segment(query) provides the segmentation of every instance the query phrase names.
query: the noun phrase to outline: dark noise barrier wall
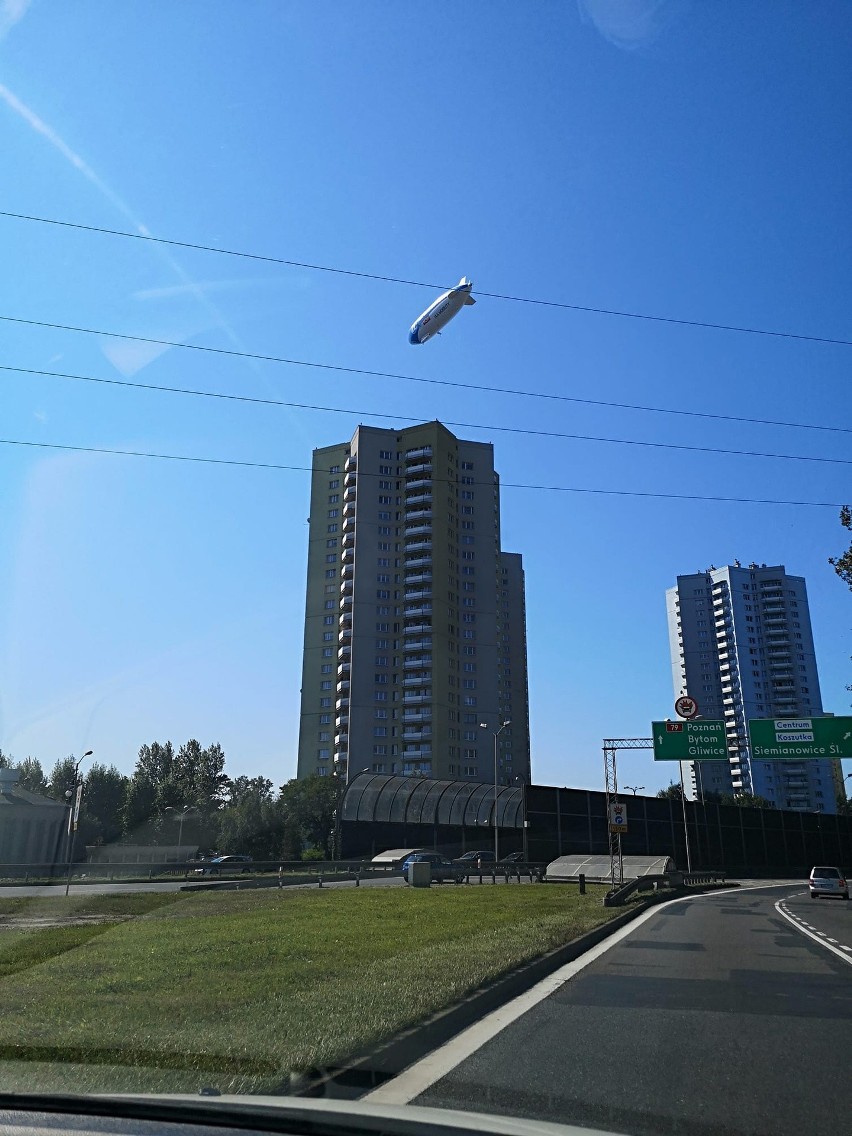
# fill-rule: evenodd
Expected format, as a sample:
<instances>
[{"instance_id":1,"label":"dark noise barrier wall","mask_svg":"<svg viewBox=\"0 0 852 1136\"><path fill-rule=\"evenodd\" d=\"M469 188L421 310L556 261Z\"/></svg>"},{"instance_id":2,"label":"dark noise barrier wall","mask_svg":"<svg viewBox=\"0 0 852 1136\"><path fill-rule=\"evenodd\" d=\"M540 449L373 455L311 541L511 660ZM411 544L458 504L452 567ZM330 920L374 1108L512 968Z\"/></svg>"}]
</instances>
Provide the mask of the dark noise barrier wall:
<instances>
[{"instance_id":1,"label":"dark noise barrier wall","mask_svg":"<svg viewBox=\"0 0 852 1136\"><path fill-rule=\"evenodd\" d=\"M495 786L419 778L361 774L349 784L342 802L342 850L345 858L368 857L389 848L422 847L441 849L451 855L494 847ZM692 870L717 870L732 875L805 875L816 864L835 865L852 872L852 817L686 802L686 817ZM608 839L604 792L533 785L498 786L497 801L499 853L524 852L531 863L543 863L569 853L607 853ZM628 832L621 840L624 855L671 855L682 870L688 868L682 802L628 794L620 797L627 810Z\"/></svg>"}]
</instances>

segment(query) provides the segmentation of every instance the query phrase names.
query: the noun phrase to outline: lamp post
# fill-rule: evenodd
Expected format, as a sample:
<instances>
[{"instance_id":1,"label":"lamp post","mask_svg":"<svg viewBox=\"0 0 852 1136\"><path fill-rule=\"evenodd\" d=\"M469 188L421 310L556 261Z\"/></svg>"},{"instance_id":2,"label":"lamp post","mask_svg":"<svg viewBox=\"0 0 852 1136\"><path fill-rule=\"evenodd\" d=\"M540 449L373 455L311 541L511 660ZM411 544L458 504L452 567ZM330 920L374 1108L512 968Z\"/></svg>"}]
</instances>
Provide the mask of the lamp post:
<instances>
[{"instance_id":1,"label":"lamp post","mask_svg":"<svg viewBox=\"0 0 852 1136\"><path fill-rule=\"evenodd\" d=\"M495 864L499 860L498 848L498 814L497 810L498 790L498 739L500 734L506 728L511 725L511 720L505 720L493 734L494 742L494 845ZM480 728L487 729L487 723L480 723Z\"/></svg>"},{"instance_id":2,"label":"lamp post","mask_svg":"<svg viewBox=\"0 0 852 1136\"><path fill-rule=\"evenodd\" d=\"M627 785L625 785L625 789L632 790L634 797L639 790L643 790L646 788L643 786L639 786L635 787Z\"/></svg>"},{"instance_id":3,"label":"lamp post","mask_svg":"<svg viewBox=\"0 0 852 1136\"><path fill-rule=\"evenodd\" d=\"M164 813L171 819L179 818L179 833L178 850L182 844L182 832L184 820L188 814L197 814L198 810L197 807L187 805L180 809L170 806L164 808Z\"/></svg>"},{"instance_id":4,"label":"lamp post","mask_svg":"<svg viewBox=\"0 0 852 1136\"><path fill-rule=\"evenodd\" d=\"M74 842L73 835L76 830L76 817L79 807L79 798L78 783L80 766L85 758L92 755L94 751L90 750L85 752L75 764L74 771L73 785L71 789L66 791L65 795L69 805L68 826L68 841L67 864L66 887L65 896L68 897L69 893L73 862L73 848Z\"/></svg>"}]
</instances>

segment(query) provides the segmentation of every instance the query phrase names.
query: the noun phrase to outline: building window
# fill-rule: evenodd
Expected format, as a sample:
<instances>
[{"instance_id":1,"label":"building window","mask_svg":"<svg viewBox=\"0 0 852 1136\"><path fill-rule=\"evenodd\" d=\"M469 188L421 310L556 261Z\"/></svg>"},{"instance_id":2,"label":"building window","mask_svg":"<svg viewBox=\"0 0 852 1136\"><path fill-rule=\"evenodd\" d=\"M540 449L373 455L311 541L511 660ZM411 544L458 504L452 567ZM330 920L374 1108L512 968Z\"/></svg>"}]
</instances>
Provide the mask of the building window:
<instances>
[{"instance_id":1,"label":"building window","mask_svg":"<svg viewBox=\"0 0 852 1136\"><path fill-rule=\"evenodd\" d=\"M388 732L387 727L385 726L375 726L373 732L375 737L386 737Z\"/></svg>"},{"instance_id":2,"label":"building window","mask_svg":"<svg viewBox=\"0 0 852 1136\"><path fill-rule=\"evenodd\" d=\"M318 750L318 758L322 760L328 759L330 755L330 750L326 748L322 748Z\"/></svg>"},{"instance_id":3,"label":"building window","mask_svg":"<svg viewBox=\"0 0 852 1136\"><path fill-rule=\"evenodd\" d=\"M332 523L327 526L327 531L330 533L336 533L338 530L338 523Z\"/></svg>"},{"instance_id":4,"label":"building window","mask_svg":"<svg viewBox=\"0 0 852 1136\"><path fill-rule=\"evenodd\" d=\"M339 494L331 494L328 498L328 505L334 505L339 504Z\"/></svg>"},{"instance_id":5,"label":"building window","mask_svg":"<svg viewBox=\"0 0 852 1136\"><path fill-rule=\"evenodd\" d=\"M332 684L330 680L323 680L320 685L320 689L324 691L332 689Z\"/></svg>"},{"instance_id":6,"label":"building window","mask_svg":"<svg viewBox=\"0 0 852 1136\"><path fill-rule=\"evenodd\" d=\"M322 697L320 700L320 707L324 709L330 708L332 699L328 697Z\"/></svg>"},{"instance_id":7,"label":"building window","mask_svg":"<svg viewBox=\"0 0 852 1136\"><path fill-rule=\"evenodd\" d=\"M333 625L335 621L333 616L323 616L323 623L325 626L329 626Z\"/></svg>"}]
</instances>

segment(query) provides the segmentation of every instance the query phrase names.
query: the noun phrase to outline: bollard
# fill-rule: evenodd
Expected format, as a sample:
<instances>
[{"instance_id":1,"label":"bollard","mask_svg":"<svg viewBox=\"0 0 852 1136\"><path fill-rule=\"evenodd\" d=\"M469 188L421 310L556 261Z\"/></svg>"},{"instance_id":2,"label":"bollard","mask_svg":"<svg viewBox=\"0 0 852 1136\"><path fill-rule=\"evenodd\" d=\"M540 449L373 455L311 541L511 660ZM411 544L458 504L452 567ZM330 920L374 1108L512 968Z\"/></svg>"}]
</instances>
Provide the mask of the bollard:
<instances>
[{"instance_id":1,"label":"bollard","mask_svg":"<svg viewBox=\"0 0 852 1136\"><path fill-rule=\"evenodd\" d=\"M283 866L280 865L278 871L278 889L282 888L283 884Z\"/></svg>"},{"instance_id":2,"label":"bollard","mask_svg":"<svg viewBox=\"0 0 852 1136\"><path fill-rule=\"evenodd\" d=\"M578 880L579 884L579 894L583 895L586 894L586 879L584 874L579 874Z\"/></svg>"},{"instance_id":3,"label":"bollard","mask_svg":"<svg viewBox=\"0 0 852 1136\"><path fill-rule=\"evenodd\" d=\"M321 873L319 873L318 876L318 887L321 888L323 887L323 877Z\"/></svg>"},{"instance_id":4,"label":"bollard","mask_svg":"<svg viewBox=\"0 0 852 1136\"><path fill-rule=\"evenodd\" d=\"M492 879L492 884L496 886L496 869L492 868L492 873L491 871Z\"/></svg>"},{"instance_id":5,"label":"bollard","mask_svg":"<svg viewBox=\"0 0 852 1136\"><path fill-rule=\"evenodd\" d=\"M356 883L356 887L360 887L360 884L362 876L362 869L359 867L358 871L357 871L355 883Z\"/></svg>"}]
</instances>

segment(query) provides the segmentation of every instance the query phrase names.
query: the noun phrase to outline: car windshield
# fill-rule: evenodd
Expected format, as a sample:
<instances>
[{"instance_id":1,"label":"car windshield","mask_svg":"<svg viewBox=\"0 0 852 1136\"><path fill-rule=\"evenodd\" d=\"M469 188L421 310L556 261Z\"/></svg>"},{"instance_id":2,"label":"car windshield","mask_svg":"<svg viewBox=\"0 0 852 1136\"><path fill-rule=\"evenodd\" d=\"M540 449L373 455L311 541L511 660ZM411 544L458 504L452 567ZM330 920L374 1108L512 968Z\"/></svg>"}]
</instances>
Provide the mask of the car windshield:
<instances>
[{"instance_id":1,"label":"car windshield","mask_svg":"<svg viewBox=\"0 0 852 1136\"><path fill-rule=\"evenodd\" d=\"M359 1104L364 1109L422 1108L623 1133L786 1136L844 1131L848 1096L852 731L849 631L852 578L852 5L664 0L478 0L430 5L373 0L0 0L0 399L0 1093L191 1095Z\"/></svg>"}]
</instances>

